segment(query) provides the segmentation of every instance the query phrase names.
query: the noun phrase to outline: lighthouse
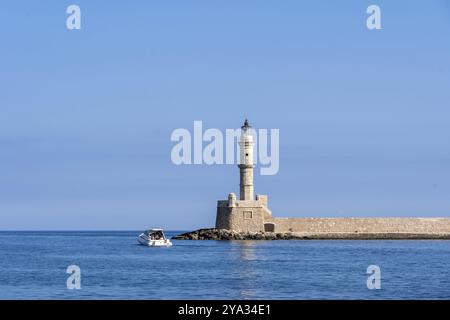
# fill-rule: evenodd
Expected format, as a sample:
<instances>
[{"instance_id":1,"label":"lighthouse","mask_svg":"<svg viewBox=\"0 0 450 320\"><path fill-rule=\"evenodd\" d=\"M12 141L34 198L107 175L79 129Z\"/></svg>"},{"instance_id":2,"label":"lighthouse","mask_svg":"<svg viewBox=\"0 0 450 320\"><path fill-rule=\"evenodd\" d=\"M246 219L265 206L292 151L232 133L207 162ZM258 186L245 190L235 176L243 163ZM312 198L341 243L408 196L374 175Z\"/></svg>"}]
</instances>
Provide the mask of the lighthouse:
<instances>
[{"instance_id":1,"label":"lighthouse","mask_svg":"<svg viewBox=\"0 0 450 320\"><path fill-rule=\"evenodd\" d=\"M253 172L255 165L254 166L253 149L254 143L252 134L251 133L251 126L246 118L244 124L241 128L241 134L239 143L240 149L240 163L238 166L240 169L240 200L254 200Z\"/></svg>"},{"instance_id":2,"label":"lighthouse","mask_svg":"<svg viewBox=\"0 0 450 320\"><path fill-rule=\"evenodd\" d=\"M263 231L274 231L275 229L271 212L268 208L268 199L267 195L254 195L253 174L255 165L254 160L254 138L252 134L252 129L247 119L246 119L242 127L238 140L240 156L239 156L240 182L240 195L238 200L235 193L229 193L227 200L219 200L217 203L216 228L229 230L254 232Z\"/></svg>"}]
</instances>

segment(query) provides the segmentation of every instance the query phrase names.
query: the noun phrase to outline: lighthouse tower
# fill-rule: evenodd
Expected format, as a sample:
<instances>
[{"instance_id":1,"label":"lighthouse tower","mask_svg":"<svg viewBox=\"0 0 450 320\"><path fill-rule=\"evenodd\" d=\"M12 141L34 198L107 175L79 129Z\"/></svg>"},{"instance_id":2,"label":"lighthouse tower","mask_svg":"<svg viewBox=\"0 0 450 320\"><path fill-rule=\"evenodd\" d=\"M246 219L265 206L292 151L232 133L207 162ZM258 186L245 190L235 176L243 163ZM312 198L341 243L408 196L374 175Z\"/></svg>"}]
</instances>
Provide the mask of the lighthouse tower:
<instances>
[{"instance_id":1,"label":"lighthouse tower","mask_svg":"<svg viewBox=\"0 0 450 320\"><path fill-rule=\"evenodd\" d=\"M253 173L255 167L253 153L254 140L251 131L251 127L246 119L241 129L241 134L238 142L240 147L240 162L238 166L240 170L240 196L238 201L235 193L229 193L227 200L219 200L217 203L216 228L229 230L253 232L267 231L274 232L275 228L271 211L268 208L268 199L267 195L258 195L254 196Z\"/></svg>"},{"instance_id":2,"label":"lighthouse tower","mask_svg":"<svg viewBox=\"0 0 450 320\"><path fill-rule=\"evenodd\" d=\"M253 148L254 145L253 138L250 131L251 126L249 124L247 118L241 128L241 134L239 143L240 149L240 163L238 166L240 169L240 200L254 200L253 172L254 167Z\"/></svg>"}]
</instances>

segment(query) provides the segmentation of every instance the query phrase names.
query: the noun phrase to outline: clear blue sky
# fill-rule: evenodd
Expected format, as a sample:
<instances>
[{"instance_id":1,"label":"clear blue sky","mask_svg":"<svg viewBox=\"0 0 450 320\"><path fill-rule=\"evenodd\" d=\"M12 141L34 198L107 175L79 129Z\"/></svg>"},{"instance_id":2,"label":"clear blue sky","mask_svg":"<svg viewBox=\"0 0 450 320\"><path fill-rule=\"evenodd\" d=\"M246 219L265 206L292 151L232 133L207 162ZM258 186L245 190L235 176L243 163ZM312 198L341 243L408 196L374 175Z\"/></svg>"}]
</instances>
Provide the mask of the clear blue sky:
<instances>
[{"instance_id":1,"label":"clear blue sky","mask_svg":"<svg viewBox=\"0 0 450 320\"><path fill-rule=\"evenodd\" d=\"M269 195L269 205L276 216L450 216L450 1L271 1L74 1L16 1L2 2L0 9L0 229L141 229L152 226L170 229L189 229L214 225L216 200L226 198L228 192L238 191L238 168L234 166L174 166L170 160L170 133L176 128L192 128L193 120L203 120L205 126L223 129L240 126L244 116L248 116L255 127L280 129L280 171L276 176L255 176L255 192ZM66 6L76 3L82 9L82 30L70 31L65 28ZM380 4L383 30L370 31L366 29L367 5Z\"/></svg>"}]
</instances>

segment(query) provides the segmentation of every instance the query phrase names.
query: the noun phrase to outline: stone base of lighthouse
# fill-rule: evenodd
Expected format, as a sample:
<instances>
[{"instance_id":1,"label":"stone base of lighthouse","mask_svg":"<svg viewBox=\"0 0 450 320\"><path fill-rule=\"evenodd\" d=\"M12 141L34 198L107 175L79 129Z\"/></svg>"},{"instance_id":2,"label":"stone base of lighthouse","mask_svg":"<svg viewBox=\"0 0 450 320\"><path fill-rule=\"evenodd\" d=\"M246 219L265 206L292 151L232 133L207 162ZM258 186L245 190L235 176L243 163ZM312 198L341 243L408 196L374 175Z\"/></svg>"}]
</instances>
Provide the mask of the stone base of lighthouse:
<instances>
[{"instance_id":1,"label":"stone base of lighthouse","mask_svg":"<svg viewBox=\"0 0 450 320\"><path fill-rule=\"evenodd\" d=\"M267 207L267 195L257 195L255 200L236 200L236 196L232 193L231 193L228 200L219 200L217 205L216 228L219 229L224 229L251 232L274 232L274 225L272 222L273 219L271 211Z\"/></svg>"}]
</instances>

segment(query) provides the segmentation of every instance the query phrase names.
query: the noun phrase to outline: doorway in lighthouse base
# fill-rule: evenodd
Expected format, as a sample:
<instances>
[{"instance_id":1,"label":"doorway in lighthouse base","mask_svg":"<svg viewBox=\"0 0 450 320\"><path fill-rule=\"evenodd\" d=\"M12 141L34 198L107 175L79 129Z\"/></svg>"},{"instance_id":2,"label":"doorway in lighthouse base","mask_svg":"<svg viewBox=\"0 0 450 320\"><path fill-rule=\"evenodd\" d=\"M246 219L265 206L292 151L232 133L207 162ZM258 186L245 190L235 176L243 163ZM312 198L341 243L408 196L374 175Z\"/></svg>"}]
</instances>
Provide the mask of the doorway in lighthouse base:
<instances>
[{"instance_id":1,"label":"doorway in lighthouse base","mask_svg":"<svg viewBox=\"0 0 450 320\"><path fill-rule=\"evenodd\" d=\"M275 224L273 223L265 223L264 226L264 231L267 232L275 232Z\"/></svg>"}]
</instances>

